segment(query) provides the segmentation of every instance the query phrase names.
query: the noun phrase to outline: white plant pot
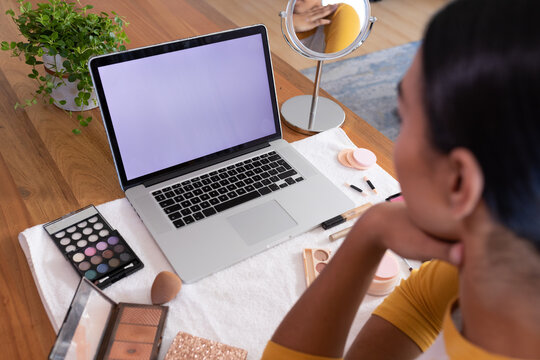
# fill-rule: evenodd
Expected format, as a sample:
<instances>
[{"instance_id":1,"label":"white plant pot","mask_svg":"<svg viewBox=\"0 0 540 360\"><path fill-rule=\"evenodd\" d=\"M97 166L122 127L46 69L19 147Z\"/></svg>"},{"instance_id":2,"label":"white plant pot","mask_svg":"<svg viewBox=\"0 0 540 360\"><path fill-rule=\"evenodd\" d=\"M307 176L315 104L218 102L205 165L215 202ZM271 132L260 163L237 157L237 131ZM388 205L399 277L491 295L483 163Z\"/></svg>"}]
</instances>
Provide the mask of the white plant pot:
<instances>
[{"instance_id":1,"label":"white plant pot","mask_svg":"<svg viewBox=\"0 0 540 360\"><path fill-rule=\"evenodd\" d=\"M91 94L88 104L81 107L76 104L74 100L77 96L79 91L77 88L78 80L74 82L70 82L65 78L60 78L53 75L53 83L55 86L62 81L64 83L58 87L55 87L52 91L51 96L55 101L55 105L63 110L74 111L83 111L92 109L98 106L96 94L93 88ZM45 54L42 57L45 68L53 72L54 70L61 71L66 69L62 65L65 59L58 55L52 56ZM66 103L63 105L58 102L65 99Z\"/></svg>"}]
</instances>

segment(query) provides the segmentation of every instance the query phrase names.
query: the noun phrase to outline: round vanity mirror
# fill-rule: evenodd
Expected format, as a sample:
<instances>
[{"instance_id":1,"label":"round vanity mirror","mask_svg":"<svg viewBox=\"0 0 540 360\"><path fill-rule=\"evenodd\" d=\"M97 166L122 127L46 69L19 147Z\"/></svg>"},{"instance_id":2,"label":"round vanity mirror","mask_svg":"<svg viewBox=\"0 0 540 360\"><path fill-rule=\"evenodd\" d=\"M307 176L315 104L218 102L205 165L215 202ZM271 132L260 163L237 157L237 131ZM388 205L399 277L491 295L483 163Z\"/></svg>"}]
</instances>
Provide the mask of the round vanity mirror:
<instances>
[{"instance_id":1,"label":"round vanity mirror","mask_svg":"<svg viewBox=\"0 0 540 360\"><path fill-rule=\"evenodd\" d=\"M281 110L282 117L287 125L297 131L306 134L318 133L342 125L345 119L345 114L339 105L327 98L319 97L319 88L323 62L343 57L353 51L365 41L371 30L376 18L370 16L370 9L369 0L345 0L339 1L327 0L289 0L286 11L280 13L282 20L281 24L283 36L292 49L306 57L318 61L313 95L304 95L291 98L284 103Z\"/></svg>"}]
</instances>

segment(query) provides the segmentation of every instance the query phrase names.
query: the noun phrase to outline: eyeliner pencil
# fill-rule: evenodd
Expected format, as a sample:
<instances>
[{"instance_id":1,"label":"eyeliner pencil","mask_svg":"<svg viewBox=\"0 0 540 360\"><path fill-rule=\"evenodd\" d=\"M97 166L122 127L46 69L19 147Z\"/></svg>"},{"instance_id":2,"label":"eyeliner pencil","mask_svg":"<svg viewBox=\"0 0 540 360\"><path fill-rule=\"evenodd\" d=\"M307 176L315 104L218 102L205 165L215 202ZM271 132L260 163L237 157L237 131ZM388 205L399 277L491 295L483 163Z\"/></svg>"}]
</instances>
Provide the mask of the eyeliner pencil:
<instances>
[{"instance_id":1,"label":"eyeliner pencil","mask_svg":"<svg viewBox=\"0 0 540 360\"><path fill-rule=\"evenodd\" d=\"M364 180L375 194L377 194L377 190L376 189L372 182L366 177L368 176L364 176Z\"/></svg>"},{"instance_id":2,"label":"eyeliner pencil","mask_svg":"<svg viewBox=\"0 0 540 360\"><path fill-rule=\"evenodd\" d=\"M345 184L345 185L350 187L355 190L361 193L363 194L361 195L366 195L364 191L360 188L352 184L346 183Z\"/></svg>"}]
</instances>

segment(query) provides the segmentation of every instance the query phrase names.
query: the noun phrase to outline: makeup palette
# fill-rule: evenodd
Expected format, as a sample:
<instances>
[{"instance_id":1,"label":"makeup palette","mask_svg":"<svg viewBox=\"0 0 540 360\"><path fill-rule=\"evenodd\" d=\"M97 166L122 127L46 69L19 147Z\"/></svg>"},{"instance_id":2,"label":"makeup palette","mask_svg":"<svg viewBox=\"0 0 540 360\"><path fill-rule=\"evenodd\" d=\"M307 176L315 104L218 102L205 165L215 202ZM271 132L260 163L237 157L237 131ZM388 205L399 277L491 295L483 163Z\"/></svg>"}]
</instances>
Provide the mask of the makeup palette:
<instances>
[{"instance_id":1,"label":"makeup palette","mask_svg":"<svg viewBox=\"0 0 540 360\"><path fill-rule=\"evenodd\" d=\"M103 359L128 360L132 359L147 360L156 359L160 348L168 307L164 306L126 303L116 303L109 298L87 279L83 277L79 285L50 354L48 359Z\"/></svg>"},{"instance_id":2,"label":"makeup palette","mask_svg":"<svg viewBox=\"0 0 540 360\"><path fill-rule=\"evenodd\" d=\"M124 277L142 268L143 264L128 245L119 232L112 228L94 206L91 205L44 225L45 230L62 253L80 275L86 278L102 289Z\"/></svg>"},{"instance_id":3,"label":"makeup palette","mask_svg":"<svg viewBox=\"0 0 540 360\"><path fill-rule=\"evenodd\" d=\"M306 278L306 285L309 287L314 280L322 271L328 263L331 254L331 250L321 249L317 249L307 248L303 250L303 256L304 266Z\"/></svg>"}]
</instances>

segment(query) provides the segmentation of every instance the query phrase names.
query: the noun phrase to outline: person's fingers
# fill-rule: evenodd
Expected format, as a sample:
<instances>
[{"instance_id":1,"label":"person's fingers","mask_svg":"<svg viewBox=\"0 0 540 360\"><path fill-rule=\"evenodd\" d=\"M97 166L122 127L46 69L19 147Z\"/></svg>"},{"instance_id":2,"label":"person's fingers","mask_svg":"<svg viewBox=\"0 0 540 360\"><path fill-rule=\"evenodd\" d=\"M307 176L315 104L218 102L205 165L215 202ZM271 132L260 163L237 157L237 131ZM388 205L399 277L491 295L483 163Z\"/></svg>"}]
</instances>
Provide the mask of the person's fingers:
<instances>
[{"instance_id":1,"label":"person's fingers","mask_svg":"<svg viewBox=\"0 0 540 360\"><path fill-rule=\"evenodd\" d=\"M331 14L336 10L337 6L330 5L318 8L311 10L309 14L311 18L320 18L325 17Z\"/></svg>"},{"instance_id":2,"label":"person's fingers","mask_svg":"<svg viewBox=\"0 0 540 360\"><path fill-rule=\"evenodd\" d=\"M421 261L422 260L438 259L453 263L451 258L452 250L456 243L452 243L431 238L429 238L422 242L421 246L417 249L419 257L422 257ZM455 256L455 254L452 255Z\"/></svg>"},{"instance_id":3,"label":"person's fingers","mask_svg":"<svg viewBox=\"0 0 540 360\"><path fill-rule=\"evenodd\" d=\"M313 22L316 26L326 25L331 23L331 21L326 19L320 19Z\"/></svg>"}]
</instances>

